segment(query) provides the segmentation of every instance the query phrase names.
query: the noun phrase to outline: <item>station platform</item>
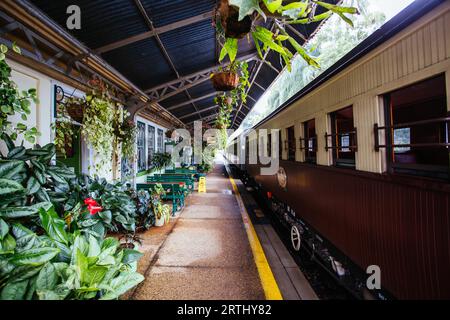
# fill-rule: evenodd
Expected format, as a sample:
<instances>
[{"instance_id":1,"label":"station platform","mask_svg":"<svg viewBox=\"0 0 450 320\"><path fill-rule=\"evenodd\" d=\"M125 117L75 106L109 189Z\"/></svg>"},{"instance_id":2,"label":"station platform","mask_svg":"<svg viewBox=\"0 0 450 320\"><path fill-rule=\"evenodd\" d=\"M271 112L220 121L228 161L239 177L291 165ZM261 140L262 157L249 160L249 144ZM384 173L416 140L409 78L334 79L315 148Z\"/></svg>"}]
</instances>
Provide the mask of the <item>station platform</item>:
<instances>
[{"instance_id":1,"label":"station platform","mask_svg":"<svg viewBox=\"0 0 450 320\"><path fill-rule=\"evenodd\" d=\"M313 290L273 229L258 212L259 218L255 216L256 204L240 182L229 177L225 165L221 162L217 162L213 172L207 176L207 193L195 192L189 196L185 207L177 217L173 218L170 224L160 228L153 228L140 235L143 243L139 249L144 255L138 267L139 271L144 274L146 280L123 298L140 300L157 299L202 300L273 300L284 299L289 300L318 299Z\"/></svg>"}]
</instances>

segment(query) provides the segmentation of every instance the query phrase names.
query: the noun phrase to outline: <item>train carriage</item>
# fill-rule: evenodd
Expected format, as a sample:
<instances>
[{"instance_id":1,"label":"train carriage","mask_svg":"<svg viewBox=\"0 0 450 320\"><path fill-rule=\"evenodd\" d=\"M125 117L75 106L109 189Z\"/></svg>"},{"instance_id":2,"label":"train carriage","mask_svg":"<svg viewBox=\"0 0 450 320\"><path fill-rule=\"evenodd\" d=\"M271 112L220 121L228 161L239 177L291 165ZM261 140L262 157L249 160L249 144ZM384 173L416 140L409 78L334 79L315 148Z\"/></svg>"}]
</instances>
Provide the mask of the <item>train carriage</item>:
<instances>
[{"instance_id":1,"label":"train carriage","mask_svg":"<svg viewBox=\"0 0 450 320\"><path fill-rule=\"evenodd\" d=\"M260 169L265 165L247 163L240 168L254 184L264 199L289 222L290 232L302 241L293 244L300 250L304 247L320 257L323 264L334 272L339 280L348 277L353 291L366 288L367 268L380 268L382 290L371 292L378 298L421 299L450 298L450 86L450 1L428 1L413 5L386 24L264 120L252 128L269 130L270 135L258 141L265 154L274 157L281 156L278 174L262 175ZM238 158L247 158L254 136L244 133L239 138ZM280 151L276 151L274 141L280 139Z\"/></svg>"}]
</instances>

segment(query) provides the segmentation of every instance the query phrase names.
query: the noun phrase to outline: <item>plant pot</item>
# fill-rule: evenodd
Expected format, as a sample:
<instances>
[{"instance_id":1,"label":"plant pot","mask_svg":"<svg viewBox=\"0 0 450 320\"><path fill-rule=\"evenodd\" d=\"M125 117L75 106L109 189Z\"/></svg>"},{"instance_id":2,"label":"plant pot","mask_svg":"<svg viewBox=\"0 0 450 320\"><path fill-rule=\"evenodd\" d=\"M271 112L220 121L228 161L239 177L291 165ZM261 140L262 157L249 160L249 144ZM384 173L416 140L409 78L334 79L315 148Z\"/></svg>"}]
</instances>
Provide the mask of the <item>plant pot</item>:
<instances>
[{"instance_id":1,"label":"plant pot","mask_svg":"<svg viewBox=\"0 0 450 320\"><path fill-rule=\"evenodd\" d=\"M221 0L218 10L220 17L222 26L225 32L225 36L228 38L242 39L246 34L250 32L252 24L252 20L250 16L246 16L243 20L239 21L239 8L229 5L228 0Z\"/></svg>"},{"instance_id":2,"label":"plant pot","mask_svg":"<svg viewBox=\"0 0 450 320\"><path fill-rule=\"evenodd\" d=\"M163 215L162 214L160 218L155 217L157 218L155 218L155 222L154 226L156 227L160 227L164 226L165 222L165 219Z\"/></svg>"},{"instance_id":3,"label":"plant pot","mask_svg":"<svg viewBox=\"0 0 450 320\"><path fill-rule=\"evenodd\" d=\"M120 247L124 249L134 249L135 247L136 246L132 243L120 243Z\"/></svg>"},{"instance_id":4,"label":"plant pot","mask_svg":"<svg viewBox=\"0 0 450 320\"><path fill-rule=\"evenodd\" d=\"M218 72L220 73L215 73L212 78L213 85L216 91L230 91L234 89L238 86L239 82L239 78L238 74L231 72Z\"/></svg>"},{"instance_id":5,"label":"plant pot","mask_svg":"<svg viewBox=\"0 0 450 320\"><path fill-rule=\"evenodd\" d=\"M83 118L84 112L82 105L77 104L73 103L70 103L66 105L66 109L70 117L75 121L79 123L81 123L83 122Z\"/></svg>"}]
</instances>

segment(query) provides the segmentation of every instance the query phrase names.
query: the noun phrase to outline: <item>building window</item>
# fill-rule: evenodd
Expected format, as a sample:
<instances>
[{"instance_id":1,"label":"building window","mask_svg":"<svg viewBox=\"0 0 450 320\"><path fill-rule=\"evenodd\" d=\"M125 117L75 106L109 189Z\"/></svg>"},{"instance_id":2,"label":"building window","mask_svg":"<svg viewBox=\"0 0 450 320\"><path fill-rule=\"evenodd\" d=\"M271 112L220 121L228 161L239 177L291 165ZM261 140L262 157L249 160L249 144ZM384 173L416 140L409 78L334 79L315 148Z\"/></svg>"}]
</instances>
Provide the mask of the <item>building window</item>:
<instances>
[{"instance_id":1,"label":"building window","mask_svg":"<svg viewBox=\"0 0 450 320\"><path fill-rule=\"evenodd\" d=\"M145 133L146 127L145 123L139 122L138 120L137 125L137 156L138 160L137 162L138 172L146 170L145 143L146 145L145 137Z\"/></svg>"},{"instance_id":2,"label":"building window","mask_svg":"<svg viewBox=\"0 0 450 320\"><path fill-rule=\"evenodd\" d=\"M450 178L449 151L450 119L446 104L446 94L445 77L442 75L398 90L385 95L385 110L387 126L381 127L375 126L376 149L387 148L388 168L391 173L409 174L446 179ZM384 130L387 142L384 146L378 143L380 130Z\"/></svg>"},{"instance_id":3,"label":"building window","mask_svg":"<svg viewBox=\"0 0 450 320\"><path fill-rule=\"evenodd\" d=\"M326 148L327 152L330 148L333 152L333 161L335 166L355 168L355 153L357 150L357 133L354 127L353 114L353 107L352 106L336 111L330 114L332 129L332 134L326 134Z\"/></svg>"},{"instance_id":4,"label":"building window","mask_svg":"<svg viewBox=\"0 0 450 320\"><path fill-rule=\"evenodd\" d=\"M286 129L287 137L287 141L288 159L290 161L295 161L296 147L295 134L295 130L294 126L292 126Z\"/></svg>"},{"instance_id":5,"label":"building window","mask_svg":"<svg viewBox=\"0 0 450 320\"><path fill-rule=\"evenodd\" d=\"M163 131L162 129L158 129L157 132L157 152L162 153L164 152L164 144Z\"/></svg>"},{"instance_id":6,"label":"building window","mask_svg":"<svg viewBox=\"0 0 450 320\"><path fill-rule=\"evenodd\" d=\"M317 138L315 124L315 119L313 119L303 123L304 131L304 138L300 139L300 147L305 153L305 162L316 164L317 144Z\"/></svg>"},{"instance_id":7,"label":"building window","mask_svg":"<svg viewBox=\"0 0 450 320\"><path fill-rule=\"evenodd\" d=\"M148 125L147 128L148 128L147 145L147 163L149 167L151 164L152 159L155 152L155 127Z\"/></svg>"}]
</instances>

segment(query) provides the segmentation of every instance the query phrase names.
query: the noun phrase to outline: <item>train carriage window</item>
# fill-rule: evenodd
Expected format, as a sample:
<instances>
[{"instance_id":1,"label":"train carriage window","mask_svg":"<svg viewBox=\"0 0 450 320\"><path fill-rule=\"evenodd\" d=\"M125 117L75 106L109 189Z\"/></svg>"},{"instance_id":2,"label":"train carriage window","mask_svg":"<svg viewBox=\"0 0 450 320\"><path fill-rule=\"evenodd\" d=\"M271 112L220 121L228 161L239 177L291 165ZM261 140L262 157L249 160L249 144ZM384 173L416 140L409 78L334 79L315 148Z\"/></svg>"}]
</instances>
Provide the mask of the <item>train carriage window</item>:
<instances>
[{"instance_id":1,"label":"train carriage window","mask_svg":"<svg viewBox=\"0 0 450 320\"><path fill-rule=\"evenodd\" d=\"M357 135L355 127L354 129L353 112L353 106L351 106L331 113L330 115L332 126L332 134L326 135L326 150L333 150L333 157L334 165L342 167L355 168L355 153L357 150ZM331 138L331 146L329 144Z\"/></svg>"},{"instance_id":2,"label":"train carriage window","mask_svg":"<svg viewBox=\"0 0 450 320\"><path fill-rule=\"evenodd\" d=\"M296 147L295 135L295 131L294 126L290 126L292 127L287 128L287 142L288 160L291 161L295 161Z\"/></svg>"},{"instance_id":3,"label":"train carriage window","mask_svg":"<svg viewBox=\"0 0 450 320\"><path fill-rule=\"evenodd\" d=\"M315 118L310 120L303 123L304 131L304 138L300 139L300 147L305 153L305 162L310 163L316 164L317 144L317 139L315 125Z\"/></svg>"},{"instance_id":4,"label":"train carriage window","mask_svg":"<svg viewBox=\"0 0 450 320\"><path fill-rule=\"evenodd\" d=\"M448 179L450 175L449 154L450 117L447 110L446 99L445 77L442 75L398 90L385 95L386 119L388 126L379 128L385 130L388 143L384 146L387 150L389 169L391 173L400 173Z\"/></svg>"}]
</instances>

